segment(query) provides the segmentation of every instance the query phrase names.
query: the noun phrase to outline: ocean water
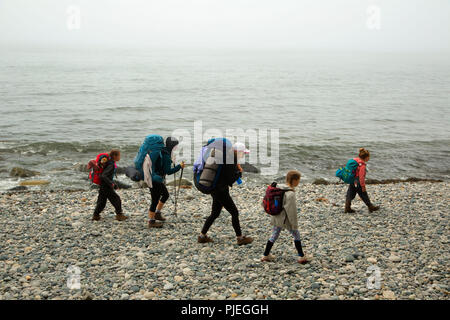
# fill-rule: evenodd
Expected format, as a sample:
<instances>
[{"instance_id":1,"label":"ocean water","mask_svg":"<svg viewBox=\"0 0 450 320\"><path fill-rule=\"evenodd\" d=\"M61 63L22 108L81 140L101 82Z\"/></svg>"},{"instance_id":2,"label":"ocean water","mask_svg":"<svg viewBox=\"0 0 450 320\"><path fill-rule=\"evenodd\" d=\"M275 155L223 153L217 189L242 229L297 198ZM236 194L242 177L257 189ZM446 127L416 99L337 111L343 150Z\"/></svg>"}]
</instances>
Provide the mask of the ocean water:
<instances>
[{"instance_id":1,"label":"ocean water","mask_svg":"<svg viewBox=\"0 0 450 320\"><path fill-rule=\"evenodd\" d=\"M249 183L267 182L294 168L302 171L305 182L319 177L335 182L334 171L350 158L356 156L359 147L367 147L372 153L368 175L372 178L399 178L416 177L448 180L450 176L450 56L436 54L269 51L211 51L84 49L17 49L0 48L0 191L18 185L18 180L9 177L10 168L18 166L42 172L38 179L51 179L50 188L87 188L86 174L75 171L74 164L86 162L98 153L117 147L123 151L121 163L130 164L146 134L156 133L166 136L176 129L186 129L193 133L195 120L202 120L203 129L280 129L279 172L271 176L249 175L245 181ZM186 169L186 177L190 177L190 170Z\"/></svg>"}]
</instances>

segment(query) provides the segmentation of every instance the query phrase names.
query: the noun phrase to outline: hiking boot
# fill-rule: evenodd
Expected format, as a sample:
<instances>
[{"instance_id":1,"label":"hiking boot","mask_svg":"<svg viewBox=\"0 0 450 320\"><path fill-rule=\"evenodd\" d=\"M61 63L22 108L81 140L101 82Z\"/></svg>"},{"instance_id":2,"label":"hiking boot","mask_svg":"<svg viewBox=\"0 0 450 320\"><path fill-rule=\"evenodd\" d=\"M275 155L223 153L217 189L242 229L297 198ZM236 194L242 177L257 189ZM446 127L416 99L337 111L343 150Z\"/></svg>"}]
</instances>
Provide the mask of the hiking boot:
<instances>
[{"instance_id":1,"label":"hiking boot","mask_svg":"<svg viewBox=\"0 0 450 320\"><path fill-rule=\"evenodd\" d=\"M244 236L243 237L237 238L237 244L240 245L244 245L249 244L253 242L253 238Z\"/></svg>"},{"instance_id":2,"label":"hiking boot","mask_svg":"<svg viewBox=\"0 0 450 320\"><path fill-rule=\"evenodd\" d=\"M155 220L164 221L167 219L163 217L161 212L156 212L155 215Z\"/></svg>"},{"instance_id":3,"label":"hiking boot","mask_svg":"<svg viewBox=\"0 0 450 320\"><path fill-rule=\"evenodd\" d=\"M350 200L346 200L345 207L345 213L353 213L356 211L352 209L351 208L351 202Z\"/></svg>"},{"instance_id":4,"label":"hiking boot","mask_svg":"<svg viewBox=\"0 0 450 320\"><path fill-rule=\"evenodd\" d=\"M100 214L95 214L94 212L92 219L94 221L99 221L101 219Z\"/></svg>"},{"instance_id":5,"label":"hiking boot","mask_svg":"<svg viewBox=\"0 0 450 320\"><path fill-rule=\"evenodd\" d=\"M367 207L369 208L368 209L370 213L371 213L380 209L380 206L376 206L371 205Z\"/></svg>"},{"instance_id":6,"label":"hiking boot","mask_svg":"<svg viewBox=\"0 0 450 320\"><path fill-rule=\"evenodd\" d=\"M214 242L213 239L205 235L206 236L198 236L198 243L205 243Z\"/></svg>"},{"instance_id":7,"label":"hiking boot","mask_svg":"<svg viewBox=\"0 0 450 320\"><path fill-rule=\"evenodd\" d=\"M276 259L275 258L273 255L269 254L268 256L263 256L261 259L262 262L272 262Z\"/></svg>"},{"instance_id":8,"label":"hiking boot","mask_svg":"<svg viewBox=\"0 0 450 320\"><path fill-rule=\"evenodd\" d=\"M305 254L303 257L299 257L297 261L299 264L305 264L309 262L308 258L307 258Z\"/></svg>"},{"instance_id":9,"label":"hiking boot","mask_svg":"<svg viewBox=\"0 0 450 320\"><path fill-rule=\"evenodd\" d=\"M116 215L115 219L119 221L123 221L129 218L123 214L116 214Z\"/></svg>"},{"instance_id":10,"label":"hiking boot","mask_svg":"<svg viewBox=\"0 0 450 320\"><path fill-rule=\"evenodd\" d=\"M150 228L161 228L163 227L163 223L158 221L149 221L148 226Z\"/></svg>"}]
</instances>

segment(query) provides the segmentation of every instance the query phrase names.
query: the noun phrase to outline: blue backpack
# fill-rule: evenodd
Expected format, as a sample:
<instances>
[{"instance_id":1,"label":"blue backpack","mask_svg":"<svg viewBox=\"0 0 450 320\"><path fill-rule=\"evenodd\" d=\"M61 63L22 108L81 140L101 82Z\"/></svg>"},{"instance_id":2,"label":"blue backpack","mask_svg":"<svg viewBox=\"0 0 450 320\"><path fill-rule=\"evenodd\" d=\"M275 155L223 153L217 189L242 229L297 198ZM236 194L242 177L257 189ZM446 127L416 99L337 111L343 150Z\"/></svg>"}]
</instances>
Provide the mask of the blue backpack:
<instances>
[{"instance_id":1,"label":"blue backpack","mask_svg":"<svg viewBox=\"0 0 450 320\"><path fill-rule=\"evenodd\" d=\"M215 138L209 140L205 146L203 146L200 154L194 164L193 170L194 172L194 184L199 191L205 194L210 194L216 188L223 166L226 162L226 157L232 146L231 142L225 138ZM216 155L211 153L215 150L220 150L223 157L221 163L216 164L214 160Z\"/></svg>"},{"instance_id":2,"label":"blue backpack","mask_svg":"<svg viewBox=\"0 0 450 320\"><path fill-rule=\"evenodd\" d=\"M349 159L345 167L342 167L337 170L335 175L339 178L345 183L350 184L354 183L356 172L357 169L359 165L357 161L353 159Z\"/></svg>"},{"instance_id":3,"label":"blue backpack","mask_svg":"<svg viewBox=\"0 0 450 320\"><path fill-rule=\"evenodd\" d=\"M157 160L161 155L162 150L165 146L163 138L159 135L148 135L145 139L138 152L134 160L135 168L138 172L141 178L140 180L143 180L144 175L143 168L142 170L146 154L150 155L155 153L158 155L151 157L153 162Z\"/></svg>"}]
</instances>

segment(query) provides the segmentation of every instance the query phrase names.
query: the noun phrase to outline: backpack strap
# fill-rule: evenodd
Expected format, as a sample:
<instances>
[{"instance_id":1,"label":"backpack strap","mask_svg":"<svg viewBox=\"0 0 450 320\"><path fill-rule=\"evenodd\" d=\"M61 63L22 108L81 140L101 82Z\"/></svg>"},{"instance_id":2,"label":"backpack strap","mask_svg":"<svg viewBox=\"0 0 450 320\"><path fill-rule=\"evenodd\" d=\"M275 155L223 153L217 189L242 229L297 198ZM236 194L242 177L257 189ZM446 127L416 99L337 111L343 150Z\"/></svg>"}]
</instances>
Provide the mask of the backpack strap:
<instances>
[{"instance_id":1,"label":"backpack strap","mask_svg":"<svg viewBox=\"0 0 450 320\"><path fill-rule=\"evenodd\" d=\"M164 175L163 168L163 158L162 151L159 151L155 160L155 174L156 172L159 176L160 174L162 178L164 178L163 175ZM158 167L158 160L160 165Z\"/></svg>"},{"instance_id":2,"label":"backpack strap","mask_svg":"<svg viewBox=\"0 0 450 320\"><path fill-rule=\"evenodd\" d=\"M118 179L117 174L117 165L115 161L113 161L114 166L114 170L113 177L115 176L116 179Z\"/></svg>"}]
</instances>

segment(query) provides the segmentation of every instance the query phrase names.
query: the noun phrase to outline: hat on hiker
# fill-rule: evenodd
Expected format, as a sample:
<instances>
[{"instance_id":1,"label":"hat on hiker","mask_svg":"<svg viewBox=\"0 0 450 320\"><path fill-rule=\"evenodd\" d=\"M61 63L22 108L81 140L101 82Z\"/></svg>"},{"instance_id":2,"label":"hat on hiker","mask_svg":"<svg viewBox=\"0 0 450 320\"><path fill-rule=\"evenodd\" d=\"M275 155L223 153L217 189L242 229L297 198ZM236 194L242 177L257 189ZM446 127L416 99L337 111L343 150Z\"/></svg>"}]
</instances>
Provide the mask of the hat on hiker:
<instances>
[{"instance_id":1,"label":"hat on hiker","mask_svg":"<svg viewBox=\"0 0 450 320\"><path fill-rule=\"evenodd\" d=\"M242 152L249 155L250 151L249 149L246 149L245 144L240 142L236 142L233 146L233 150L237 152Z\"/></svg>"},{"instance_id":2,"label":"hat on hiker","mask_svg":"<svg viewBox=\"0 0 450 320\"><path fill-rule=\"evenodd\" d=\"M179 142L176 138L172 137L167 137L166 140L165 145L165 149L170 153L172 153L173 149L179 144Z\"/></svg>"}]
</instances>

